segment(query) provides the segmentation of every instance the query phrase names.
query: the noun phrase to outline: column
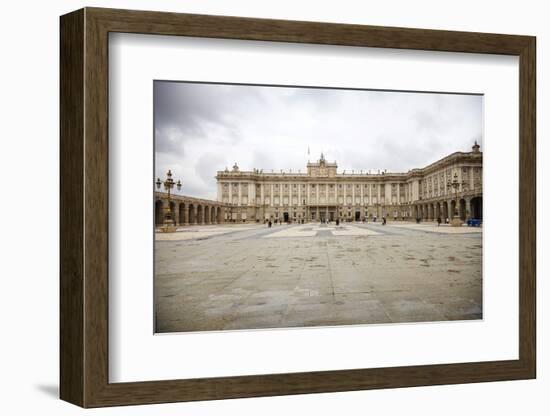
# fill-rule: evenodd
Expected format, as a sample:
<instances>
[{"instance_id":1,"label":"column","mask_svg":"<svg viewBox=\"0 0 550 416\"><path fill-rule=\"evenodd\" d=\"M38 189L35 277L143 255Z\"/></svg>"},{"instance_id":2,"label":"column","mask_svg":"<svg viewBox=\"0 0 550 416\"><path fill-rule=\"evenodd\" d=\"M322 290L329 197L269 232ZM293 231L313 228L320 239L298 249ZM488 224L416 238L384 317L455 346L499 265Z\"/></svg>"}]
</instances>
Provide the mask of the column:
<instances>
[{"instance_id":1,"label":"column","mask_svg":"<svg viewBox=\"0 0 550 416\"><path fill-rule=\"evenodd\" d=\"M179 225L179 204L174 201L174 204L173 219L176 226Z\"/></svg>"},{"instance_id":2,"label":"column","mask_svg":"<svg viewBox=\"0 0 550 416\"><path fill-rule=\"evenodd\" d=\"M319 202L320 190L319 191L320 184L318 183L314 186L316 186L316 203L318 206Z\"/></svg>"},{"instance_id":3,"label":"column","mask_svg":"<svg viewBox=\"0 0 550 416\"><path fill-rule=\"evenodd\" d=\"M189 225L189 206L188 202L185 202L184 207L183 214L183 218L184 220L183 225Z\"/></svg>"},{"instance_id":4,"label":"column","mask_svg":"<svg viewBox=\"0 0 550 416\"><path fill-rule=\"evenodd\" d=\"M373 205L372 200L372 184L369 183L368 193L369 197L369 205L371 206Z\"/></svg>"},{"instance_id":5,"label":"column","mask_svg":"<svg viewBox=\"0 0 550 416\"><path fill-rule=\"evenodd\" d=\"M384 189L385 187L385 205L391 205L392 203L392 187L390 183L386 183ZM387 217L389 214L390 213L387 213Z\"/></svg>"},{"instance_id":6,"label":"column","mask_svg":"<svg viewBox=\"0 0 550 416\"><path fill-rule=\"evenodd\" d=\"M262 223L265 219L265 192L264 188L265 184L263 183L261 183L260 188L260 206L262 207L261 212L262 217L261 219Z\"/></svg>"},{"instance_id":7,"label":"column","mask_svg":"<svg viewBox=\"0 0 550 416\"><path fill-rule=\"evenodd\" d=\"M184 224L188 221L184 218L187 217L187 204L186 204L182 202L178 207L178 215L179 213L183 214L180 216L180 222L182 225L186 225ZM183 205L183 210L181 210L181 206Z\"/></svg>"},{"instance_id":8,"label":"column","mask_svg":"<svg viewBox=\"0 0 550 416\"><path fill-rule=\"evenodd\" d=\"M289 183L289 207L291 207L293 206L292 201L292 188L294 184L292 183L293 182ZM290 216L290 211L289 213L289 218Z\"/></svg>"},{"instance_id":9,"label":"column","mask_svg":"<svg viewBox=\"0 0 550 416\"><path fill-rule=\"evenodd\" d=\"M274 184L272 182L270 185L270 206L274 207L274 191L273 193L274 188Z\"/></svg>"},{"instance_id":10,"label":"column","mask_svg":"<svg viewBox=\"0 0 550 416\"><path fill-rule=\"evenodd\" d=\"M472 217L471 212L471 198L464 198L465 200L465 211L466 209L465 216L466 220L470 219Z\"/></svg>"},{"instance_id":11,"label":"column","mask_svg":"<svg viewBox=\"0 0 550 416\"><path fill-rule=\"evenodd\" d=\"M196 225L198 225L198 205L194 204L193 207L193 223Z\"/></svg>"},{"instance_id":12,"label":"column","mask_svg":"<svg viewBox=\"0 0 550 416\"><path fill-rule=\"evenodd\" d=\"M355 206L356 202L355 197L355 183L352 182L352 208L352 218L354 221L355 217Z\"/></svg>"},{"instance_id":13,"label":"column","mask_svg":"<svg viewBox=\"0 0 550 416\"><path fill-rule=\"evenodd\" d=\"M257 210L253 207L256 207L256 186L255 182L251 181L249 182L248 183L248 206L252 208L248 210L247 215L247 222L251 222L250 221L254 222L257 218Z\"/></svg>"},{"instance_id":14,"label":"column","mask_svg":"<svg viewBox=\"0 0 550 416\"><path fill-rule=\"evenodd\" d=\"M228 183L229 189L229 201L227 201L231 204L233 204L232 194L233 184L234 183L230 182Z\"/></svg>"},{"instance_id":15,"label":"column","mask_svg":"<svg viewBox=\"0 0 550 416\"><path fill-rule=\"evenodd\" d=\"M254 182L250 181L248 184L248 205L251 206L257 205L256 204L256 186Z\"/></svg>"},{"instance_id":16,"label":"column","mask_svg":"<svg viewBox=\"0 0 550 416\"><path fill-rule=\"evenodd\" d=\"M343 184L343 205L346 206L347 206L347 191L346 193L347 184L345 181Z\"/></svg>"},{"instance_id":17,"label":"column","mask_svg":"<svg viewBox=\"0 0 550 416\"><path fill-rule=\"evenodd\" d=\"M310 190L310 185L309 181L306 185L306 218L307 222L311 221L310 201L310 195L311 189Z\"/></svg>"},{"instance_id":18,"label":"column","mask_svg":"<svg viewBox=\"0 0 550 416\"><path fill-rule=\"evenodd\" d=\"M240 181L238 184L238 206L241 206L242 204L242 187Z\"/></svg>"},{"instance_id":19,"label":"column","mask_svg":"<svg viewBox=\"0 0 550 416\"><path fill-rule=\"evenodd\" d=\"M260 204L263 205L265 204L265 192L264 185L263 182L260 186Z\"/></svg>"},{"instance_id":20,"label":"column","mask_svg":"<svg viewBox=\"0 0 550 416\"><path fill-rule=\"evenodd\" d=\"M217 201L221 202L223 200L222 193L223 193L222 188L222 184L223 183L219 182L217 184Z\"/></svg>"},{"instance_id":21,"label":"column","mask_svg":"<svg viewBox=\"0 0 550 416\"><path fill-rule=\"evenodd\" d=\"M418 180L414 180L411 185L412 185L412 190L411 188L412 194L412 200L414 201L418 201L419 197L419 184Z\"/></svg>"},{"instance_id":22,"label":"column","mask_svg":"<svg viewBox=\"0 0 550 416\"><path fill-rule=\"evenodd\" d=\"M400 188L401 184L398 183L397 186L397 204L399 205L401 201L400 198Z\"/></svg>"}]
</instances>

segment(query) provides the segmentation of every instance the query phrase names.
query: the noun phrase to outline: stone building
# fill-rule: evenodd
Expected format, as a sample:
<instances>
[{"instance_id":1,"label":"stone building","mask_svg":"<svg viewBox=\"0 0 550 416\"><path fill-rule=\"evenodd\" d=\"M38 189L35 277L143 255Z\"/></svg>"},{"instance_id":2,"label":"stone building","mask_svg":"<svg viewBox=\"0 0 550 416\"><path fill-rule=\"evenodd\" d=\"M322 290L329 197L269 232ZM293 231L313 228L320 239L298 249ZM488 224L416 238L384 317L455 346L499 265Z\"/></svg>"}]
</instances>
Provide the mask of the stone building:
<instances>
[{"instance_id":1,"label":"stone building","mask_svg":"<svg viewBox=\"0 0 550 416\"><path fill-rule=\"evenodd\" d=\"M452 218L455 211L463 221L470 218L482 219L482 152L476 142L470 152L455 152L425 167L412 169L405 173L397 172L344 171L339 174L337 163L327 161L322 153L317 162L307 164L307 172L265 172L261 170L241 171L236 163L232 169L217 172L217 203L223 207L223 222L264 222L265 220L299 222L334 220L348 221L379 220L383 217L398 220L431 220ZM459 184L457 190L447 184L456 179Z\"/></svg>"},{"instance_id":2,"label":"stone building","mask_svg":"<svg viewBox=\"0 0 550 416\"><path fill-rule=\"evenodd\" d=\"M167 192L155 192L155 224L158 226L164 223L165 213L169 208L176 225L190 225L217 224L226 222L226 218L231 218L231 208L228 204L224 204L216 201L186 196L172 194L169 201Z\"/></svg>"}]
</instances>

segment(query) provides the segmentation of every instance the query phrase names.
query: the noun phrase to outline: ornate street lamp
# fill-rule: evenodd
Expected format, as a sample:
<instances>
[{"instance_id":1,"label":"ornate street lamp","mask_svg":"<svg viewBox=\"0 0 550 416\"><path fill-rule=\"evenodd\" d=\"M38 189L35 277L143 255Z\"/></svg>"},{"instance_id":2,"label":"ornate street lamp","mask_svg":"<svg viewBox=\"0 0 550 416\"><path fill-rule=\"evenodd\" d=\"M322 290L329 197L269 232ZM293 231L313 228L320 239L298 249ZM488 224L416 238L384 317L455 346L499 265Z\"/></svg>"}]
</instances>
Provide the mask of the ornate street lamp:
<instances>
[{"instance_id":1,"label":"ornate street lamp","mask_svg":"<svg viewBox=\"0 0 550 416\"><path fill-rule=\"evenodd\" d=\"M175 226L175 216L172 212L171 207L171 190L175 185L179 191L182 185L179 179L176 183L172 178L172 173L169 169L166 175L166 179L162 182L158 177L156 183L157 189L160 189L162 185L164 185L164 189L167 193L168 197L167 196L168 201L167 206L165 210L163 232L174 232L176 227Z\"/></svg>"},{"instance_id":2,"label":"ornate street lamp","mask_svg":"<svg viewBox=\"0 0 550 416\"><path fill-rule=\"evenodd\" d=\"M455 206L453 210L452 209L451 224L453 226L462 226L462 221L458 215L459 205L459 191L461 184L463 187L466 185L466 181L459 182L458 178L458 174L455 170L453 177L453 180L449 179L447 183L447 189L451 191L451 197L454 189L455 197ZM455 219L455 214L457 216Z\"/></svg>"}]
</instances>

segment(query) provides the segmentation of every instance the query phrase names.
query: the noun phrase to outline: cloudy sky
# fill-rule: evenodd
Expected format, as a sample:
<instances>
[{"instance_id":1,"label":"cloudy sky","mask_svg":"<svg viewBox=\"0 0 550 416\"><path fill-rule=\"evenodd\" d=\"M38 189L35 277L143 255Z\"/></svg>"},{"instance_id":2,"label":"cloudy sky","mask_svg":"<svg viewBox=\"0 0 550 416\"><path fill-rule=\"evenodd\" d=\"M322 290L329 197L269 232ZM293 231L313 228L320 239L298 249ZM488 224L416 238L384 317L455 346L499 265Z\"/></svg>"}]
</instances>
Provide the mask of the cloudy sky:
<instances>
[{"instance_id":1,"label":"cloudy sky","mask_svg":"<svg viewBox=\"0 0 550 416\"><path fill-rule=\"evenodd\" d=\"M322 151L328 161L337 161L340 172L377 170L402 171L425 166L455 151L469 151L475 139L482 146L482 96L464 95L308 88L207 84L155 81L154 90L156 176L164 177L167 170L172 169L175 179L181 179L183 183L181 194L212 199L216 197L216 171L231 167L236 162L241 170L264 169L264 172L288 170L305 172L308 159L315 162Z\"/></svg>"}]
</instances>

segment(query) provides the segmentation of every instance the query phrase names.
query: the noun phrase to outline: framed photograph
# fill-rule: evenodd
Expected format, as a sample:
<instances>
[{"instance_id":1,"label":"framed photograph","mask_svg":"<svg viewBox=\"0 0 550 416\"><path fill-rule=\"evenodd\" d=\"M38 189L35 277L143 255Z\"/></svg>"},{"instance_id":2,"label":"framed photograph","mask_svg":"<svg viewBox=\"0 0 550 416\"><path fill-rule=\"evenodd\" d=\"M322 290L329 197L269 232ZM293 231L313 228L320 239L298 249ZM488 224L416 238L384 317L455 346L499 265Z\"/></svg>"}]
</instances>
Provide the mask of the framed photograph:
<instances>
[{"instance_id":1,"label":"framed photograph","mask_svg":"<svg viewBox=\"0 0 550 416\"><path fill-rule=\"evenodd\" d=\"M93 407L524 379L536 378L535 286L536 213L535 84L535 37L91 8L61 16L61 294L61 399L85 407Z\"/></svg>"}]
</instances>

